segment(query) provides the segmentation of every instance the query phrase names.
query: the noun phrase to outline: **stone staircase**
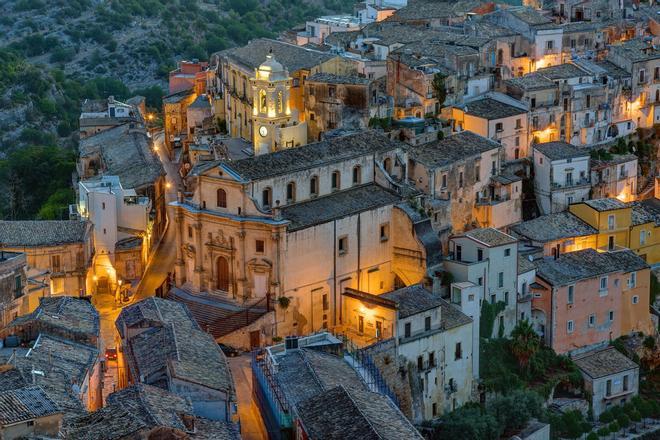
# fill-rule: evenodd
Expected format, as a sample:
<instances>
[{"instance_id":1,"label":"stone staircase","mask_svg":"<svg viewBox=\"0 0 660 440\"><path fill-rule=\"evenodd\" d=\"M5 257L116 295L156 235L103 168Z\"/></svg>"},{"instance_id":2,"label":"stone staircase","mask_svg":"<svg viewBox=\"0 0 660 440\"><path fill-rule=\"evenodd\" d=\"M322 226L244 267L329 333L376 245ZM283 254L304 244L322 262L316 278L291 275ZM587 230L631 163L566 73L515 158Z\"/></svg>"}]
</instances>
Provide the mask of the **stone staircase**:
<instances>
[{"instance_id":1,"label":"stone staircase","mask_svg":"<svg viewBox=\"0 0 660 440\"><path fill-rule=\"evenodd\" d=\"M188 308L202 330L208 332L216 339L248 325L255 321L265 314L269 312L268 296L244 306L203 293L197 294L192 294L182 289L172 288L168 294L168 299L184 303Z\"/></svg>"}]
</instances>

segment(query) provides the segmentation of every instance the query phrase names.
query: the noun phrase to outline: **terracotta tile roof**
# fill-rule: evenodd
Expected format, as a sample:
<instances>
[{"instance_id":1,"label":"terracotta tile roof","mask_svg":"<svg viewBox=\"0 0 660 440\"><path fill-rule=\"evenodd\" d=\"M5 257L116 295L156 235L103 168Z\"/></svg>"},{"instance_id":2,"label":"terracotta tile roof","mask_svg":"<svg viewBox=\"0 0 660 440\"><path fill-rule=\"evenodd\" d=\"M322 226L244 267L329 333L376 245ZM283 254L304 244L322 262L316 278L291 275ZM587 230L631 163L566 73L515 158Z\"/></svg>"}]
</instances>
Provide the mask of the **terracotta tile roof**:
<instances>
[{"instance_id":1,"label":"terracotta tile roof","mask_svg":"<svg viewBox=\"0 0 660 440\"><path fill-rule=\"evenodd\" d=\"M59 413L61 412L55 402L49 398L42 388L36 386L4 391L0 391L0 426L4 426L35 419Z\"/></svg>"},{"instance_id":2,"label":"terracotta tile roof","mask_svg":"<svg viewBox=\"0 0 660 440\"><path fill-rule=\"evenodd\" d=\"M91 227L91 223L86 221L70 220L27 220L25 221L0 221L0 246L11 247L25 247L48 246L75 243L83 243L90 233Z\"/></svg>"},{"instance_id":3,"label":"terracotta tile roof","mask_svg":"<svg viewBox=\"0 0 660 440\"><path fill-rule=\"evenodd\" d=\"M634 369L639 368L637 364L621 353L615 347L607 347L607 348L590 352L576 356L573 360L583 373L594 379Z\"/></svg>"}]
</instances>

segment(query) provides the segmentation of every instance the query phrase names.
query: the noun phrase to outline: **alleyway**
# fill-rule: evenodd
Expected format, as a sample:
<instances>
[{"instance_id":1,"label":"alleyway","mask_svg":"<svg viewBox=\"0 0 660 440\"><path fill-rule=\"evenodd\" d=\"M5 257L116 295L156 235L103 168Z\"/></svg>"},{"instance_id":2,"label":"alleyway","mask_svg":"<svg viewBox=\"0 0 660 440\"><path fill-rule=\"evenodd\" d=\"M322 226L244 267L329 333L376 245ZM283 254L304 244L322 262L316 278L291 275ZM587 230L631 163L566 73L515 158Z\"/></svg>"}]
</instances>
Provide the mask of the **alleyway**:
<instances>
[{"instance_id":1,"label":"alleyway","mask_svg":"<svg viewBox=\"0 0 660 440\"><path fill-rule=\"evenodd\" d=\"M154 295L155 289L161 285L167 277L167 273L173 271L175 256L175 240L173 223L173 213L172 208L168 206L168 227L152 259L134 296L133 302L149 297ZM102 344L101 349L101 355L104 356L106 348L118 347L118 337L115 326L115 321L121 310L121 306L117 305L113 294L95 294L93 302L99 312ZM166 178L169 186L166 191L166 204L176 200L177 190L181 182L176 166L171 163L164 151L164 138L162 133L157 133L154 138L154 146L157 147L159 157L167 174ZM107 361L107 369L104 375L103 384L103 399L114 391L125 386L125 366L122 354L118 353L117 361Z\"/></svg>"},{"instance_id":2,"label":"alleyway","mask_svg":"<svg viewBox=\"0 0 660 440\"><path fill-rule=\"evenodd\" d=\"M237 394L238 411L241 425L241 435L244 440L260 440L268 438L264 423L252 393L252 374L250 364L251 359L249 354L244 354L238 357L228 359L235 385Z\"/></svg>"}]
</instances>

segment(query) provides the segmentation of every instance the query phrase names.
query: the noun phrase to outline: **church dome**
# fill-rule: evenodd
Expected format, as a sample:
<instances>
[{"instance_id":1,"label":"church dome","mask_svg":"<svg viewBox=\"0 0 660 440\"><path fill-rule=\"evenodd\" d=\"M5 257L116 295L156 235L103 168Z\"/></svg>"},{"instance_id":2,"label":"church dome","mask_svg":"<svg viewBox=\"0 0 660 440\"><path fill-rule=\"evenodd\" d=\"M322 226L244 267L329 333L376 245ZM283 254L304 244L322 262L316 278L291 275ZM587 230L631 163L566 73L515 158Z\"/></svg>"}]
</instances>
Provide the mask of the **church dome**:
<instances>
[{"instance_id":1,"label":"church dome","mask_svg":"<svg viewBox=\"0 0 660 440\"><path fill-rule=\"evenodd\" d=\"M288 73L281 63L276 61L272 53L272 52L267 55L266 60L259 66L258 71L258 75L260 79L264 79L272 81L279 80L286 80L288 77Z\"/></svg>"}]
</instances>

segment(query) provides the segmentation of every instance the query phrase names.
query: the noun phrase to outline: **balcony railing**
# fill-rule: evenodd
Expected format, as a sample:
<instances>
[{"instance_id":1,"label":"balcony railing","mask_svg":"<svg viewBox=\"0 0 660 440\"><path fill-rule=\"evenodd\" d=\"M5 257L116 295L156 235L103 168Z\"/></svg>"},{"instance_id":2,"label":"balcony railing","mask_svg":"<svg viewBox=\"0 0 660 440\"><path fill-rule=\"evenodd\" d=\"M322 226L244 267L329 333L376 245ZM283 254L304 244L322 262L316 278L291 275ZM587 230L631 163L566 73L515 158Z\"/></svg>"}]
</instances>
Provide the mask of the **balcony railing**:
<instances>
[{"instance_id":1,"label":"balcony railing","mask_svg":"<svg viewBox=\"0 0 660 440\"><path fill-rule=\"evenodd\" d=\"M561 182L552 182L550 186L554 189L563 188L569 188L588 185L590 184L590 182L589 178L584 177L586 178L581 178L568 181Z\"/></svg>"}]
</instances>

